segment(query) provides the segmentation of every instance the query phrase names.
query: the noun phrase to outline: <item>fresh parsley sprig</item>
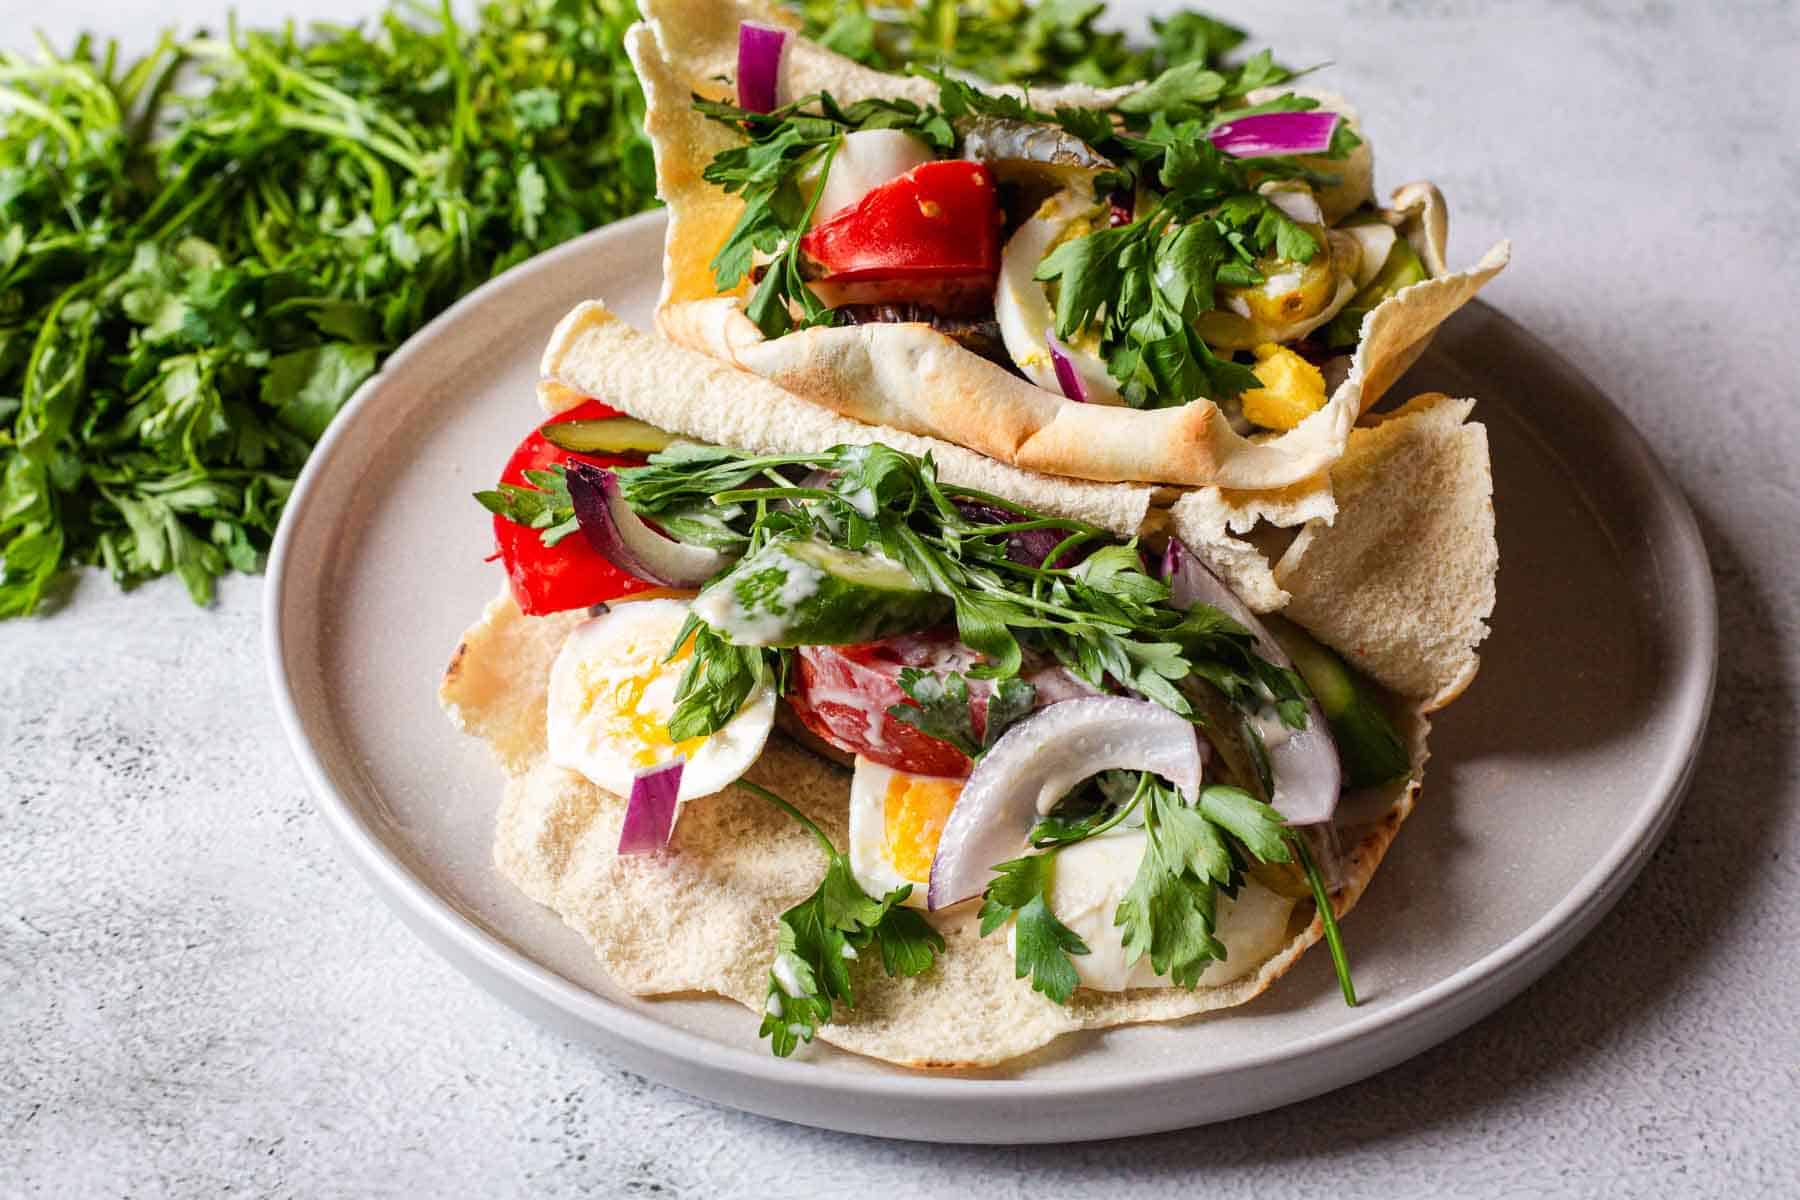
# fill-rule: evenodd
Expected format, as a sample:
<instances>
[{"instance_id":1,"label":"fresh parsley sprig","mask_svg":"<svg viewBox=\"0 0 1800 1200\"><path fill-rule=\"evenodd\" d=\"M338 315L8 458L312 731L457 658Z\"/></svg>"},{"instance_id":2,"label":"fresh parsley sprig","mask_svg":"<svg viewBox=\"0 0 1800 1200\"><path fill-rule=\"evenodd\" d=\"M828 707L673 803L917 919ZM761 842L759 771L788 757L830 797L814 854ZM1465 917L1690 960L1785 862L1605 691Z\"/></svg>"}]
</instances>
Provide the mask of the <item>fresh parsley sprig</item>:
<instances>
[{"instance_id":1,"label":"fresh parsley sprig","mask_svg":"<svg viewBox=\"0 0 1800 1200\"><path fill-rule=\"evenodd\" d=\"M1080 980L1069 956L1092 953L1084 940L1055 916L1046 900L1055 864L1055 852L1042 852L995 865L996 875L984 892L980 918L980 934L985 938L1012 920L1015 940L1015 978L1031 977L1032 988L1058 1004L1067 1004Z\"/></svg>"},{"instance_id":2,"label":"fresh parsley sprig","mask_svg":"<svg viewBox=\"0 0 1800 1200\"><path fill-rule=\"evenodd\" d=\"M999 864L983 898L981 933L986 936L1013 920L1015 927L1015 973L1053 1001L1067 1003L1079 981L1072 957L1091 952L1085 942L1057 918L1047 902L1059 852L1139 816L1147 843L1137 874L1114 914L1115 925L1121 926L1127 966L1148 954L1154 972L1180 987L1193 988L1210 964L1227 959L1227 949L1217 936L1217 895L1236 896L1249 861L1268 864L1302 863L1346 1004L1357 1004L1349 966L1327 888L1301 833L1286 827L1272 807L1241 789L1220 785L1204 788L1197 803L1190 804L1165 781L1143 772L1129 798L1097 807L1074 821L1049 817L1033 830L1031 841L1038 852Z\"/></svg>"},{"instance_id":3,"label":"fresh parsley sprig","mask_svg":"<svg viewBox=\"0 0 1800 1200\"><path fill-rule=\"evenodd\" d=\"M529 486L503 483L493 489L474 492L475 499L491 512L528 528L540 530L543 544L550 548L579 528L568 487L565 467L556 465L546 469L524 471L523 476Z\"/></svg>"},{"instance_id":4,"label":"fresh parsley sprig","mask_svg":"<svg viewBox=\"0 0 1800 1200\"><path fill-rule=\"evenodd\" d=\"M908 666L899 672L897 684L914 705L899 703L889 706L887 715L951 745L972 759L987 751L1010 726L1032 711L1037 694L1033 685L1016 676L993 681L984 705L984 726L980 736L975 733L968 682L960 672L935 673Z\"/></svg>"},{"instance_id":5,"label":"fresh parsley sprig","mask_svg":"<svg viewBox=\"0 0 1800 1200\"><path fill-rule=\"evenodd\" d=\"M1217 785L1203 790L1196 805L1190 805L1173 789L1156 780L1146 793L1141 809L1148 842L1136 878L1119 905L1114 922L1122 928L1127 964L1148 954L1154 971L1180 986L1192 988L1210 963L1224 960L1227 948L1216 937L1217 893L1234 896L1242 883L1243 854L1268 864L1292 861L1281 818L1271 807L1239 789Z\"/></svg>"},{"instance_id":6,"label":"fresh parsley sprig","mask_svg":"<svg viewBox=\"0 0 1800 1200\"><path fill-rule=\"evenodd\" d=\"M788 1057L801 1042L811 1042L819 1026L831 1020L836 1002L855 1007L849 965L870 947L877 948L888 976L916 976L929 969L946 943L918 911L901 906L911 893L911 884L890 891L878 900L868 895L856 881L847 857L839 853L818 825L782 797L754 783L741 780L737 785L776 806L809 831L828 860L825 873L813 894L781 915L760 1035L769 1038L774 1055Z\"/></svg>"},{"instance_id":7,"label":"fresh parsley sprig","mask_svg":"<svg viewBox=\"0 0 1800 1200\"><path fill-rule=\"evenodd\" d=\"M1304 695L1298 676L1259 659L1250 633L1207 605L1181 609L1168 603L1169 587L1146 571L1134 544L1103 545L1075 566L1030 566L1011 559L1002 530L1019 524L1067 532L1062 544L1100 540L1103 532L1083 522L1049 516L977 491L940 483L934 462L879 445L841 446L816 455L757 456L719 448L680 446L652 455L645 466L619 471L623 493L634 510L645 516L707 503L741 504L747 524L740 531L752 547L778 535L814 536L850 550L876 549L905 567L917 581L952 600L959 639L986 659L967 673L973 678L1003 680L1018 676L1027 644L1053 657L1096 688L1114 682L1191 719L1196 711L1179 684L1197 678L1224 690L1227 702L1251 713L1262 708L1264 690ZM972 519L958 500L1017 511L1020 521L997 526ZM800 488L779 471L806 467L832 476L826 488ZM730 715L728 706L694 694L695 710Z\"/></svg>"}]
</instances>

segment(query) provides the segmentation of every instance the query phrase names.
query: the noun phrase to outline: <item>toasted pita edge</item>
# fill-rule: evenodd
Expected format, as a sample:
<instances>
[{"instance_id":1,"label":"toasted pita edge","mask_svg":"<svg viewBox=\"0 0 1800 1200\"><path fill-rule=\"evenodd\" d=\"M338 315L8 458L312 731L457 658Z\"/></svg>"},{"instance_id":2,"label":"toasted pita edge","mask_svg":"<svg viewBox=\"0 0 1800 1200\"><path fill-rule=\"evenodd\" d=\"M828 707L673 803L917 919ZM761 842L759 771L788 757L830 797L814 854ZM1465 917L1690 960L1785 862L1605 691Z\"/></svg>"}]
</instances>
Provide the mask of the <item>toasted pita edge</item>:
<instances>
[{"instance_id":1,"label":"toasted pita edge","mask_svg":"<svg viewBox=\"0 0 1800 1200\"><path fill-rule=\"evenodd\" d=\"M839 444L882 443L914 455L931 454L944 480L993 493L1057 514L1089 522L1125 536L1135 534L1145 523L1154 489L1147 486L1120 487L1051 476L1000 464L956 444L847 418L800 401L772 383L734 369L709 356L641 332L615 317L600 301L588 301L574 308L554 329L540 365L543 376L563 387L540 390L539 399L558 412L590 396L677 435L760 453L818 452Z\"/></svg>"}]
</instances>

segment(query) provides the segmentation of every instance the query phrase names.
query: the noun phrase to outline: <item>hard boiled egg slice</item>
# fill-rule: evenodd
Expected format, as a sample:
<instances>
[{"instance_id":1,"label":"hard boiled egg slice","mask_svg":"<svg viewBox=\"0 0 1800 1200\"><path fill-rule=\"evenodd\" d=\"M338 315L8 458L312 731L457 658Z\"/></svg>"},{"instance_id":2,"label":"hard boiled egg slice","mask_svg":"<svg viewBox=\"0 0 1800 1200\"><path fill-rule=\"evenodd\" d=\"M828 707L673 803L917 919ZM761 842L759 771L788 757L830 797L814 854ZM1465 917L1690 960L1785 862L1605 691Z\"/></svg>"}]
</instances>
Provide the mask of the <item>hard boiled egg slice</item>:
<instances>
[{"instance_id":1,"label":"hard boiled egg slice","mask_svg":"<svg viewBox=\"0 0 1800 1200\"><path fill-rule=\"evenodd\" d=\"M1168 978L1156 975L1148 954L1127 965L1122 928L1114 923L1119 902L1132 885L1148 842L1145 832L1122 829L1066 847L1058 853L1046 898L1051 911L1087 944L1090 954L1071 956L1081 986L1103 991L1172 986ZM1276 952L1286 942L1288 920L1295 902L1246 877L1235 900L1218 893L1215 934L1227 949L1226 957L1208 966L1200 975L1196 986L1215 987L1245 976ZM1009 931L1009 944L1016 938L1016 931Z\"/></svg>"},{"instance_id":2,"label":"hard boiled egg slice","mask_svg":"<svg viewBox=\"0 0 1800 1200\"><path fill-rule=\"evenodd\" d=\"M943 828L963 788L964 779L909 774L857 756L852 783L849 818L849 854L852 873L863 890L876 899L905 884L914 885L905 905L924 909L932 863Z\"/></svg>"},{"instance_id":3,"label":"hard boiled egg slice","mask_svg":"<svg viewBox=\"0 0 1800 1200\"><path fill-rule=\"evenodd\" d=\"M873 189L933 160L932 150L925 142L903 131L891 129L869 129L846 134L833 157L811 223L815 227L858 202ZM809 195L817 185L819 167L815 165L802 174L799 184L803 195Z\"/></svg>"},{"instance_id":4,"label":"hard boiled egg slice","mask_svg":"<svg viewBox=\"0 0 1800 1200\"><path fill-rule=\"evenodd\" d=\"M995 298L995 314L1008 354L1030 381L1055 395L1063 395L1047 341L1056 321L1047 285L1033 277L1041 263L1061 243L1105 223L1108 210L1068 189L1051 197L1012 235L1003 251ZM1090 403L1122 404L1122 396L1095 348L1078 339L1065 347Z\"/></svg>"},{"instance_id":5,"label":"hard boiled egg slice","mask_svg":"<svg viewBox=\"0 0 1800 1200\"><path fill-rule=\"evenodd\" d=\"M678 684L691 656L691 639L670 662L664 661L687 619L689 604L685 600L657 599L618 605L576 627L568 636L551 669L547 711L547 737L550 761L618 795L629 795L636 776L682 757L685 761L677 799L682 801L718 792L740 777L759 758L772 726L776 697L772 682L755 690L732 720L713 734L675 742L667 734Z\"/></svg>"}]
</instances>

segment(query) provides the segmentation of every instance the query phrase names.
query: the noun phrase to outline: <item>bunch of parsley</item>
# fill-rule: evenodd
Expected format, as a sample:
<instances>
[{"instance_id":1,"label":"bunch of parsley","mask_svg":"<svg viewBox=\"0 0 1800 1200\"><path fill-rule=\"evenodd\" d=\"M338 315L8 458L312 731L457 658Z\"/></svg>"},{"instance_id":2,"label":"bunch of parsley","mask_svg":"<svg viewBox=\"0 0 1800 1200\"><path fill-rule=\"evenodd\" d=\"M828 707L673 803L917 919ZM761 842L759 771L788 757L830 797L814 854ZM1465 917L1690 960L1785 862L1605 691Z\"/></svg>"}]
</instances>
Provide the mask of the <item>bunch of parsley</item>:
<instances>
[{"instance_id":1,"label":"bunch of parsley","mask_svg":"<svg viewBox=\"0 0 1800 1200\"><path fill-rule=\"evenodd\" d=\"M162 42L136 62L85 36L66 52L0 53L0 618L37 611L72 564L102 565L123 586L175 571L202 602L225 570L258 570L292 482L310 447L351 393L398 343L467 290L542 249L654 204L651 150L642 133L642 97L620 42L636 11L632 0L490 0L460 25L448 10L403 2L363 29L321 25ZM807 29L862 60L891 70L914 58L976 68L995 79L1125 81L1177 58L1212 58L1243 35L1195 14L1170 19L1146 51L1091 29L1101 4L929 3L890 12L808 0Z\"/></svg>"},{"instance_id":2,"label":"bunch of parsley","mask_svg":"<svg viewBox=\"0 0 1800 1200\"><path fill-rule=\"evenodd\" d=\"M161 44L135 64L84 38L68 54L0 57L0 578L0 616L36 610L66 563L101 564L124 586L173 570L202 603L224 570L257 570L298 467L344 401L400 341L470 288L534 253L652 202L651 158L641 135L641 97L618 43L634 12L628 0L495 0L464 28L448 15L390 11L371 27L247 32Z\"/></svg>"}]
</instances>

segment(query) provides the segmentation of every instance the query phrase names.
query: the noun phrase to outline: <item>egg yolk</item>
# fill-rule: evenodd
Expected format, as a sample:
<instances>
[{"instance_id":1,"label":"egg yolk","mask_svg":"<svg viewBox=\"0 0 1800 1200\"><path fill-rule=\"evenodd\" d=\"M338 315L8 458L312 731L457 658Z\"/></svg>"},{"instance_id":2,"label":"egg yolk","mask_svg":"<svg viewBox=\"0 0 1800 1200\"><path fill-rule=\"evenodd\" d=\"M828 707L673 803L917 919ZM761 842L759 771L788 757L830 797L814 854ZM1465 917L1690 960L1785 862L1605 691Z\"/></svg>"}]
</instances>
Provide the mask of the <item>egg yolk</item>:
<instances>
[{"instance_id":1,"label":"egg yolk","mask_svg":"<svg viewBox=\"0 0 1800 1200\"><path fill-rule=\"evenodd\" d=\"M929 879L931 867L943 829L962 789L963 781L958 779L912 776L896 773L889 782L884 802L884 856L903 878L922 883Z\"/></svg>"},{"instance_id":2,"label":"egg yolk","mask_svg":"<svg viewBox=\"0 0 1800 1200\"><path fill-rule=\"evenodd\" d=\"M646 646L650 653L631 654L627 675L595 678L584 669L582 673L587 713L600 737L610 744L635 746L630 762L635 767L648 767L690 756L707 740L704 735L675 742L669 736L667 724L673 710L653 701L646 703L648 689L670 673L679 675L694 649L690 638L667 664L661 661L661 649Z\"/></svg>"},{"instance_id":3,"label":"egg yolk","mask_svg":"<svg viewBox=\"0 0 1800 1200\"><path fill-rule=\"evenodd\" d=\"M1257 362L1252 370L1263 386L1245 391L1240 398L1245 419L1265 429L1288 430L1324 406L1326 400L1324 379L1319 369L1293 351L1272 343L1264 343L1253 350Z\"/></svg>"}]
</instances>

